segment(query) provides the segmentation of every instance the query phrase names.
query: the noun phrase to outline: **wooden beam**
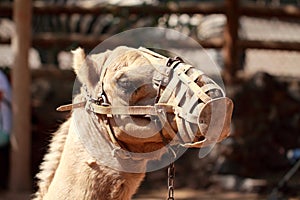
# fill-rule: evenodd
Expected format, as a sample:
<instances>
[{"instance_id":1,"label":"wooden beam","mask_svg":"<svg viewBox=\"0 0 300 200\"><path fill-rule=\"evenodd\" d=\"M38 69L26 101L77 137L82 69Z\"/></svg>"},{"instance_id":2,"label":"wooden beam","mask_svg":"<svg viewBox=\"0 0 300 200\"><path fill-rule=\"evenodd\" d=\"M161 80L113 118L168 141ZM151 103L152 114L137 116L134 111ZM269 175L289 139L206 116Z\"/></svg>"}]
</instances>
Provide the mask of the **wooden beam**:
<instances>
[{"instance_id":1,"label":"wooden beam","mask_svg":"<svg viewBox=\"0 0 300 200\"><path fill-rule=\"evenodd\" d=\"M256 49L262 49L275 50L279 50L296 51L300 51L300 42L292 42L274 41L268 41L250 40L239 40L238 42L238 46L242 49L249 49L247 48Z\"/></svg>"},{"instance_id":2,"label":"wooden beam","mask_svg":"<svg viewBox=\"0 0 300 200\"><path fill-rule=\"evenodd\" d=\"M32 39L32 43L34 47L43 47L47 48L52 47L66 48L72 45L73 44L89 49L94 48L99 44L110 37L110 35L94 36L74 33L70 34L63 34L45 33L41 33L39 34L35 34ZM194 39L204 48L222 48L225 41L221 38L213 38L215 39L204 40L200 40ZM184 48L199 48L199 46L192 46L188 44L184 43L180 45ZM121 41L116 41L115 40L116 44L121 43ZM135 42L136 41L132 41L134 46ZM178 46L178 43L177 45L174 46Z\"/></svg>"},{"instance_id":3,"label":"wooden beam","mask_svg":"<svg viewBox=\"0 0 300 200\"><path fill-rule=\"evenodd\" d=\"M57 14L75 14L73 13L82 14L88 14L97 15L111 13L115 15L129 14L154 15L158 15L174 13L200 14L209 14L224 13L224 6L222 3L218 3L204 2L196 4L192 2L185 2L175 3L171 2L166 4L152 5L121 6L111 5L100 5L85 7L86 6L70 5L62 5L50 3L40 2L34 2L33 6L33 10L34 14L42 15ZM12 13L12 7L11 3L5 3L0 3L0 16L10 16Z\"/></svg>"},{"instance_id":4,"label":"wooden beam","mask_svg":"<svg viewBox=\"0 0 300 200\"><path fill-rule=\"evenodd\" d=\"M72 14L76 13L81 14L89 14L98 15L107 13L111 13L119 15L129 13L135 14L150 15L154 15L176 13L181 13L194 14L198 13L203 14L208 14L225 13L224 4L207 2L201 3L196 4L192 2L181 2L178 4L173 3L154 5L123 6L104 5L100 5L87 7L72 5L59 5L51 4L43 2L34 2L33 7L34 14L44 15L53 14ZM249 3L241 5L239 9L239 14L242 15L256 17L261 17L296 18L300 18L300 7L293 5L288 5L275 7L269 6L263 6ZM6 17L12 16L12 4L8 2L0 2L0 16Z\"/></svg>"},{"instance_id":5,"label":"wooden beam","mask_svg":"<svg viewBox=\"0 0 300 200\"><path fill-rule=\"evenodd\" d=\"M30 171L31 173L31 160L30 162L31 154L31 116L30 107L31 109L30 100L31 95L30 88L30 75L28 58L31 41L31 0L14 0L14 12L13 16L16 26L16 34L13 38L12 44L15 55L15 61L12 70L12 99L13 117L12 142L11 155L10 184L9 184L11 192L19 192L30 191L32 187Z\"/></svg>"},{"instance_id":6,"label":"wooden beam","mask_svg":"<svg viewBox=\"0 0 300 200\"><path fill-rule=\"evenodd\" d=\"M239 8L239 11L240 15L250 16L253 17L272 18L276 17L281 19L286 18L292 18L290 19L300 18L300 7L292 5L280 6L276 7L268 6L262 6L255 4L256 5L250 4L245 4Z\"/></svg>"},{"instance_id":7,"label":"wooden beam","mask_svg":"<svg viewBox=\"0 0 300 200\"><path fill-rule=\"evenodd\" d=\"M66 48L73 44L78 44L78 45L89 49L93 48L100 43L109 37L109 35L96 36L92 36L80 34L67 34L69 35L64 34L44 33L40 33L32 37L32 45L35 47L55 47ZM300 51L300 42L276 41L247 40L243 39L239 39L237 42L237 46L241 49L247 49L249 48L258 49L281 50ZM213 39L204 40L200 40L194 39L204 48L222 48L224 45L224 40L221 38L215 38ZM0 44L9 44L11 41L8 39L0 39ZM188 46L187 44L182 44L183 47L188 48L198 48L196 47Z\"/></svg>"},{"instance_id":8,"label":"wooden beam","mask_svg":"<svg viewBox=\"0 0 300 200\"><path fill-rule=\"evenodd\" d=\"M109 13L120 15L125 14L131 14L152 15L150 16L157 15L175 13L184 13L191 14L200 13L204 14L223 13L224 9L223 5L219 3L198 3L198 4L186 2L182 2L178 4L176 3L171 3L156 5L146 5L126 6L104 5L92 6L88 7L72 5L64 5L64 6L46 3L47 4L43 3L35 3L33 9L35 14L59 14L63 13L68 14L72 14L76 13L81 14L93 14L93 15Z\"/></svg>"},{"instance_id":9,"label":"wooden beam","mask_svg":"<svg viewBox=\"0 0 300 200\"><path fill-rule=\"evenodd\" d=\"M66 48L70 46L75 44L82 47L87 48L93 48L95 47L109 37L108 35L96 36L80 34L77 33L65 34L45 33L41 33L39 34L35 34L32 39L32 43L33 47L39 47L52 48L50 47Z\"/></svg>"},{"instance_id":10,"label":"wooden beam","mask_svg":"<svg viewBox=\"0 0 300 200\"><path fill-rule=\"evenodd\" d=\"M237 43L238 37L239 13L238 15L239 4L239 0L225 0L225 4L226 10L227 21L224 32L224 38L225 42L223 50L225 68L223 72L225 82L228 84L232 83L236 73L238 65L238 48Z\"/></svg>"}]
</instances>

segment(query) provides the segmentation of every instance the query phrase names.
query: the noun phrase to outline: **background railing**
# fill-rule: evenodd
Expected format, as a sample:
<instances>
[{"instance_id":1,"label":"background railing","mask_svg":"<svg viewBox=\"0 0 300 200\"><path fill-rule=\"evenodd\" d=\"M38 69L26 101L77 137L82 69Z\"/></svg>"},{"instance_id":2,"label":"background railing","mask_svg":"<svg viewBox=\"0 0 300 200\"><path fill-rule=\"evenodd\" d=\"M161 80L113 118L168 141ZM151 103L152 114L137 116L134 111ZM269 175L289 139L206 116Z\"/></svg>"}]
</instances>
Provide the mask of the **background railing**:
<instances>
[{"instance_id":1,"label":"background railing","mask_svg":"<svg viewBox=\"0 0 300 200\"><path fill-rule=\"evenodd\" d=\"M90 7L82 7L74 5L65 5L51 4L44 2L33 2L33 16L38 15L51 15L64 14L69 15L77 13L82 15L86 14L99 15L110 13L114 15L120 15L135 14L143 16L157 16L165 14L217 14L225 14L227 18L227 22L223 39L197 40L204 48L223 48L224 70L224 78L227 83L234 82L238 66L239 60L238 52L249 48L256 49L285 50L300 51L300 42L272 41L249 40L239 38L238 32L239 30L239 20L241 16L247 16L265 18L296 19L300 19L300 8L295 5L273 6L266 6L248 3L242 3L238 0L226 0L222 3L210 3L206 2L202 3L186 2L175 3L173 2L156 5L120 6L112 6L102 5ZM109 35L95 36L77 33L67 34L45 33L33 34L32 41L33 47L49 47L53 46L63 48L75 42L79 45L88 48L92 48L110 36ZM0 16L9 18L12 14L12 3L0 3ZM9 43L9 40L0 40L0 43Z\"/></svg>"}]
</instances>

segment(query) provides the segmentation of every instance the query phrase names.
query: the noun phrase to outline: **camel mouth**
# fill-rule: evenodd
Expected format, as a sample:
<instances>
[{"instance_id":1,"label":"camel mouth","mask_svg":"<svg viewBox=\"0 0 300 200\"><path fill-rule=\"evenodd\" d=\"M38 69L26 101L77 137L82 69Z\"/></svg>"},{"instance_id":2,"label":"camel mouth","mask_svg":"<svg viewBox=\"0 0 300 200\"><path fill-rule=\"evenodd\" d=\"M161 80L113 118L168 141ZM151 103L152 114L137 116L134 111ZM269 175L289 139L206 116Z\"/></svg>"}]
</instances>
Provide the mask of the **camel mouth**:
<instances>
[{"instance_id":1,"label":"camel mouth","mask_svg":"<svg viewBox=\"0 0 300 200\"><path fill-rule=\"evenodd\" d=\"M189 142L182 145L189 148L199 148L215 143L219 142L223 140L230 135L230 130L231 118L233 110L233 104L232 100L226 97L219 98L213 99L209 102L200 110L198 118L198 126L197 132L194 136L190 135L191 138L194 138Z\"/></svg>"}]
</instances>

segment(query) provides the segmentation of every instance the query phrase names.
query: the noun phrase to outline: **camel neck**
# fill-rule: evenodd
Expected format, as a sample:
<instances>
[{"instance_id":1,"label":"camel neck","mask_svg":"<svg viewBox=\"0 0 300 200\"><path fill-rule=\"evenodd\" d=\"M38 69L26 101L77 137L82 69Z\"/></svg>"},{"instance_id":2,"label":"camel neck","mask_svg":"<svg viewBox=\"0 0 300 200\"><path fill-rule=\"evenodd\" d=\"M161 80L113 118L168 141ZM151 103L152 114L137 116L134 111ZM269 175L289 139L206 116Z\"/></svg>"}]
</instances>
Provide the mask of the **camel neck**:
<instances>
[{"instance_id":1,"label":"camel neck","mask_svg":"<svg viewBox=\"0 0 300 200\"><path fill-rule=\"evenodd\" d=\"M67 138L64 147L58 168L57 168L53 179L44 198L45 199L64 199L68 200L75 199L115 200L122 199L130 199L132 195L133 195L143 179L145 175L144 173L132 173L119 171L108 167L100 163L89 154L86 150L78 136L75 132L71 121L71 124ZM113 159L113 156L103 155L103 162Z\"/></svg>"}]
</instances>

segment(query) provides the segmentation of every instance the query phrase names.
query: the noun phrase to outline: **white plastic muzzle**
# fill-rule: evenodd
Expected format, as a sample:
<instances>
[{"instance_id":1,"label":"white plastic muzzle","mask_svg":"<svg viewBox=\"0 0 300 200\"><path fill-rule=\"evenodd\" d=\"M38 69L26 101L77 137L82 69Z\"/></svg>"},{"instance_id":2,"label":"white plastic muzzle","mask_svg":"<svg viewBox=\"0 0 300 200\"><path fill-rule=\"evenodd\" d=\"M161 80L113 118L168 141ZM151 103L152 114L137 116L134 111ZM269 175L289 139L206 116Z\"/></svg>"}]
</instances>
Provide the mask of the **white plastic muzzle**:
<instances>
[{"instance_id":1,"label":"white plastic muzzle","mask_svg":"<svg viewBox=\"0 0 300 200\"><path fill-rule=\"evenodd\" d=\"M225 96L225 92L211 79L204 75L204 73L190 65L183 63L181 60L174 61L170 66L173 70L168 84L159 101L161 103L165 103L172 104L175 110L177 127L178 131L177 135L180 139L183 147L193 147L198 148L219 142L228 136L230 132L230 125L233 108L233 104L231 100Z\"/></svg>"}]
</instances>

